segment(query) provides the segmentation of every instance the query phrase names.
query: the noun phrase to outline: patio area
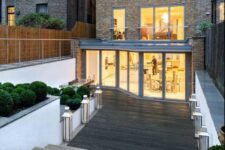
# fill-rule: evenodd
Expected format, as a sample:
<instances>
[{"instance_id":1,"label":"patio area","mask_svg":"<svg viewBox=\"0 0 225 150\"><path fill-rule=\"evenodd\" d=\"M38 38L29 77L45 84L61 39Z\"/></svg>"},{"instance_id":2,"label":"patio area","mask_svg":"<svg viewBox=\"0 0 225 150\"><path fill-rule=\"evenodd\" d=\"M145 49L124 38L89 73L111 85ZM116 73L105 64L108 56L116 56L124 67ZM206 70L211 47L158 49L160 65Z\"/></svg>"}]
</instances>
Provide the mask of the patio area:
<instances>
[{"instance_id":1,"label":"patio area","mask_svg":"<svg viewBox=\"0 0 225 150\"><path fill-rule=\"evenodd\" d=\"M182 103L159 102L143 100L139 100L116 90L104 90L103 95L103 107L94 117L68 145L74 147L78 147L90 150L161 150L197 150L197 142L193 136L193 126L189 116L188 104Z\"/></svg>"}]
</instances>

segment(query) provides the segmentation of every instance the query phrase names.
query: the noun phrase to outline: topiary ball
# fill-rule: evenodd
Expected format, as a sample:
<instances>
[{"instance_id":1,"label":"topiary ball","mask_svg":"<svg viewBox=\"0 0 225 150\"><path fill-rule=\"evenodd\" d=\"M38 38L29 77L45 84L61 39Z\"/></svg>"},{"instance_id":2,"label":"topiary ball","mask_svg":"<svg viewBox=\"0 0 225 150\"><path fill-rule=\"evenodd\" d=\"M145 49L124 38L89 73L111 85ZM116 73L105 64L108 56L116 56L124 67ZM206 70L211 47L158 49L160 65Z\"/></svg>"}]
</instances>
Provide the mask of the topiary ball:
<instances>
[{"instance_id":1,"label":"topiary ball","mask_svg":"<svg viewBox=\"0 0 225 150\"><path fill-rule=\"evenodd\" d=\"M25 89L21 87L18 87L14 89L13 92L14 93L18 93L20 95L24 90L25 92Z\"/></svg>"},{"instance_id":2,"label":"topiary ball","mask_svg":"<svg viewBox=\"0 0 225 150\"><path fill-rule=\"evenodd\" d=\"M17 88L30 89L30 84L28 83L24 83L22 84L17 84L16 87Z\"/></svg>"},{"instance_id":3,"label":"topiary ball","mask_svg":"<svg viewBox=\"0 0 225 150\"><path fill-rule=\"evenodd\" d=\"M60 104L62 105L66 105L68 99L69 99L71 98L67 95L61 95L60 98Z\"/></svg>"},{"instance_id":4,"label":"topiary ball","mask_svg":"<svg viewBox=\"0 0 225 150\"><path fill-rule=\"evenodd\" d=\"M62 90L62 94L65 95L67 95L71 97L76 94L75 93L75 92L73 88L72 87L69 87L65 88Z\"/></svg>"},{"instance_id":5,"label":"topiary ball","mask_svg":"<svg viewBox=\"0 0 225 150\"><path fill-rule=\"evenodd\" d=\"M80 96L82 95L76 94L71 98L76 99L77 98L82 99L84 97Z\"/></svg>"},{"instance_id":6,"label":"topiary ball","mask_svg":"<svg viewBox=\"0 0 225 150\"><path fill-rule=\"evenodd\" d=\"M90 88L89 88L86 86L82 86L77 89L77 94L78 94L83 97L85 95L90 96Z\"/></svg>"},{"instance_id":7,"label":"topiary ball","mask_svg":"<svg viewBox=\"0 0 225 150\"><path fill-rule=\"evenodd\" d=\"M21 106L21 102L20 95L18 93L14 92L12 92L11 95L12 98L14 103L14 108L19 108Z\"/></svg>"},{"instance_id":8,"label":"topiary ball","mask_svg":"<svg viewBox=\"0 0 225 150\"><path fill-rule=\"evenodd\" d=\"M60 95L60 90L57 88L53 88L53 95L58 96Z\"/></svg>"},{"instance_id":9,"label":"topiary ball","mask_svg":"<svg viewBox=\"0 0 225 150\"><path fill-rule=\"evenodd\" d=\"M34 81L36 82L32 82L30 86L31 90L35 92L36 96L36 102L40 102L46 99L47 93L47 85L45 83L38 81Z\"/></svg>"},{"instance_id":10,"label":"topiary ball","mask_svg":"<svg viewBox=\"0 0 225 150\"><path fill-rule=\"evenodd\" d=\"M0 116L6 117L10 115L13 111L13 109L14 105L13 100L10 94L6 91L0 89Z\"/></svg>"},{"instance_id":11,"label":"topiary ball","mask_svg":"<svg viewBox=\"0 0 225 150\"><path fill-rule=\"evenodd\" d=\"M36 97L36 94L31 90L26 90L22 92L20 96L21 100L21 106L26 107L24 108L32 106L35 104Z\"/></svg>"},{"instance_id":12,"label":"topiary ball","mask_svg":"<svg viewBox=\"0 0 225 150\"><path fill-rule=\"evenodd\" d=\"M14 89L15 88L13 84L9 82L7 82L2 85L2 89L9 92L10 94Z\"/></svg>"},{"instance_id":13,"label":"topiary ball","mask_svg":"<svg viewBox=\"0 0 225 150\"><path fill-rule=\"evenodd\" d=\"M82 100L78 98L74 99L71 98L70 100L69 98L66 105L70 107L71 110L76 110L80 107L81 103Z\"/></svg>"}]
</instances>

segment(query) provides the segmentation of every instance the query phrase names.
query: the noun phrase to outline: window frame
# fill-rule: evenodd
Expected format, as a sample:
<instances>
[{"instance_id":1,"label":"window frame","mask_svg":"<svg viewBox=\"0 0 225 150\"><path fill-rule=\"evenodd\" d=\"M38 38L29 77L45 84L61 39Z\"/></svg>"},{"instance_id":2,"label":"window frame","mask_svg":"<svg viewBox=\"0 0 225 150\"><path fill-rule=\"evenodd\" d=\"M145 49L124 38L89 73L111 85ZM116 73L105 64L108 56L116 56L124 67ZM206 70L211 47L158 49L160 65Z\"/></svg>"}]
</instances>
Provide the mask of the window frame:
<instances>
[{"instance_id":1,"label":"window frame","mask_svg":"<svg viewBox=\"0 0 225 150\"><path fill-rule=\"evenodd\" d=\"M48 9L48 3L37 3L36 6L36 13L44 13L42 12L38 12L38 6L42 6L46 5L47 7L45 8L47 8L45 13L48 14L49 10Z\"/></svg>"},{"instance_id":2,"label":"window frame","mask_svg":"<svg viewBox=\"0 0 225 150\"><path fill-rule=\"evenodd\" d=\"M7 11L6 9L7 15L7 24L9 25L9 15L14 15L14 25L13 26L15 26L16 20L16 12L15 8L16 10L15 6L11 5L7 6ZM14 8L14 12L13 13L9 13L9 8ZM13 25L10 25L11 26Z\"/></svg>"},{"instance_id":3,"label":"window frame","mask_svg":"<svg viewBox=\"0 0 225 150\"><path fill-rule=\"evenodd\" d=\"M145 40L148 41L154 41L158 39L155 39L155 25L156 15L155 17L156 12L156 8L164 7L168 7L168 20L169 18L168 27L168 32L170 32L171 18L171 7L177 7L182 6L184 9L184 39L180 40L173 40L171 41L176 41L180 42L181 41L185 41L186 35L185 28L186 30L186 3L178 4L174 3L176 4L162 5L156 5L140 6L139 9L139 28L138 26L139 32L138 31L139 35L139 40L141 40L141 22L142 24L141 15L142 15L141 12L142 8L152 8L153 10L153 38L152 40ZM170 34L168 39L160 40L161 41L171 40L171 36Z\"/></svg>"}]
</instances>

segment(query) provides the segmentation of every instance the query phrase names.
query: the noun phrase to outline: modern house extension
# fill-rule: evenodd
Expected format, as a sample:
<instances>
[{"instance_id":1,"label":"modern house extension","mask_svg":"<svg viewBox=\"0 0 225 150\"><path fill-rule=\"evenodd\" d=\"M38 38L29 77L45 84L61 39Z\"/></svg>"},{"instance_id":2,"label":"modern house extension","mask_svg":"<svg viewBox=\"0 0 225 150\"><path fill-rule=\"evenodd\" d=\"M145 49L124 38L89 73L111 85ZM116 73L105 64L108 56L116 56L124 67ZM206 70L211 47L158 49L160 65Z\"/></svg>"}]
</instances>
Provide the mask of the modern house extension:
<instances>
[{"instance_id":1,"label":"modern house extension","mask_svg":"<svg viewBox=\"0 0 225 150\"><path fill-rule=\"evenodd\" d=\"M194 50L199 51L196 45L202 46L201 42L193 45L193 40L189 39L195 35L198 22L204 19L211 19L211 15L206 12L211 10L211 2L193 1L179 1L175 0L171 1L148 1L140 0L137 2L133 0L129 1L119 1L111 0L107 1L96 1L96 40L81 40L79 45L80 51L77 64L83 67L78 67L78 75L81 74L80 78L94 79L95 83L104 87L117 88L139 97L168 100L185 101L189 98L192 90L193 74L195 65L192 60L200 58L193 58L192 53ZM200 9L200 6L205 9ZM200 62L197 59L196 63Z\"/></svg>"}]
</instances>

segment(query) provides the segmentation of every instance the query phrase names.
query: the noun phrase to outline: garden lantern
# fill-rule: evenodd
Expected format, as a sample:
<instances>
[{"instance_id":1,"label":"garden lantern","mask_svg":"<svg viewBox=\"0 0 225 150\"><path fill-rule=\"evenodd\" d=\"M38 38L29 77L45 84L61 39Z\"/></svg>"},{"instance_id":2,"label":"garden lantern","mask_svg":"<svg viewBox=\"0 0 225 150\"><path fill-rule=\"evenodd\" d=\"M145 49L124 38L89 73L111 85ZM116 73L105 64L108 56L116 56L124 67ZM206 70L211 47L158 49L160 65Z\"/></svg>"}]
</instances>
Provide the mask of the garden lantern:
<instances>
[{"instance_id":1,"label":"garden lantern","mask_svg":"<svg viewBox=\"0 0 225 150\"><path fill-rule=\"evenodd\" d=\"M198 107L197 106L194 113L193 111L194 123L195 132L195 136L196 138L200 137L198 136L198 132L199 132L202 126L202 115L200 111L200 108Z\"/></svg>"},{"instance_id":2,"label":"garden lantern","mask_svg":"<svg viewBox=\"0 0 225 150\"><path fill-rule=\"evenodd\" d=\"M90 112L89 114L90 110L89 105L90 103L88 98L86 94L85 96L84 94L83 99L81 103L82 105L82 123L84 124L89 122L89 116Z\"/></svg>"},{"instance_id":3,"label":"garden lantern","mask_svg":"<svg viewBox=\"0 0 225 150\"><path fill-rule=\"evenodd\" d=\"M193 93L190 99L189 98L190 103L190 107L191 113L190 112L191 116L191 120L195 119L194 118L193 113L194 113L197 106L197 101L195 93L194 95Z\"/></svg>"},{"instance_id":4,"label":"garden lantern","mask_svg":"<svg viewBox=\"0 0 225 150\"><path fill-rule=\"evenodd\" d=\"M69 142L71 140L72 132L72 113L69 108L70 107L65 107L65 111L63 115L62 114L63 120L63 138L65 142Z\"/></svg>"},{"instance_id":5,"label":"garden lantern","mask_svg":"<svg viewBox=\"0 0 225 150\"><path fill-rule=\"evenodd\" d=\"M202 127L203 130L202 131L198 133L199 139L199 150L208 150L209 148L209 135L207 131L206 127Z\"/></svg>"},{"instance_id":6,"label":"garden lantern","mask_svg":"<svg viewBox=\"0 0 225 150\"><path fill-rule=\"evenodd\" d=\"M95 92L96 101L95 104L95 108L97 109L101 109L102 107L102 91L98 85Z\"/></svg>"}]
</instances>

